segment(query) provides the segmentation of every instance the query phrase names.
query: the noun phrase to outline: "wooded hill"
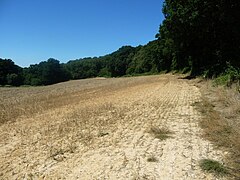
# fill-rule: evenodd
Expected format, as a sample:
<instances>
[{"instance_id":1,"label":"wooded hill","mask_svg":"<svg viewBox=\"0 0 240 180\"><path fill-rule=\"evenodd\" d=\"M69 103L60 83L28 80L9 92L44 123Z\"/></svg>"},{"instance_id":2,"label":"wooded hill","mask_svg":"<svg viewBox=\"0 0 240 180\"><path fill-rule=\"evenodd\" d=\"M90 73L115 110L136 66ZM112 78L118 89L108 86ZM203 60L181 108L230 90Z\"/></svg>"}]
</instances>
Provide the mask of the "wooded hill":
<instances>
[{"instance_id":1,"label":"wooded hill","mask_svg":"<svg viewBox=\"0 0 240 180\"><path fill-rule=\"evenodd\" d=\"M214 0L210 1L202 0L181 0L177 1L169 0L165 0L163 7L164 20L160 27L155 40L150 42L146 45L137 47L125 46L110 54L100 57L87 58L72 60L62 65L58 60L50 59L31 66L27 68L23 68L16 66L12 60L0 59L0 84L5 85L7 84L16 86L21 85L48 85L72 79L77 79L94 77L98 76L111 77L116 77L146 73L158 73L162 71L171 71L190 72L190 75L194 77L198 75L202 75L208 78L216 77L220 75L225 75L232 80L240 79L240 17L239 13L240 5L240 1L236 0Z\"/></svg>"}]
</instances>

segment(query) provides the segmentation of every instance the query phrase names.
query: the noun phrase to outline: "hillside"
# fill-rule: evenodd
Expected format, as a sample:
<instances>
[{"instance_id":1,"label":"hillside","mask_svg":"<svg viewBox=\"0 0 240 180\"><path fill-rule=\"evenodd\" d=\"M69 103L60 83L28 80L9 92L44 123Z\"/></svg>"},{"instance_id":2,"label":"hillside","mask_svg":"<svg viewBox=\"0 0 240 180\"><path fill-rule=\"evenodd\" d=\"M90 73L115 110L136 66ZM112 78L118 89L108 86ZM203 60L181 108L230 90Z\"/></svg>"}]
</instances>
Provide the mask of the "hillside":
<instances>
[{"instance_id":1,"label":"hillside","mask_svg":"<svg viewBox=\"0 0 240 180\"><path fill-rule=\"evenodd\" d=\"M226 152L215 147L213 143L203 138L203 130L199 125L204 115L194 106L203 100L200 91L196 86L197 82L183 79L179 76L167 75L110 79L100 78L72 81L44 87L28 88L1 88L0 98L2 114L1 118L0 135L0 179L42 178L51 179L61 178L66 179L179 179L216 179L213 175L201 170L199 163L202 159L212 159L225 163Z\"/></svg>"}]
</instances>

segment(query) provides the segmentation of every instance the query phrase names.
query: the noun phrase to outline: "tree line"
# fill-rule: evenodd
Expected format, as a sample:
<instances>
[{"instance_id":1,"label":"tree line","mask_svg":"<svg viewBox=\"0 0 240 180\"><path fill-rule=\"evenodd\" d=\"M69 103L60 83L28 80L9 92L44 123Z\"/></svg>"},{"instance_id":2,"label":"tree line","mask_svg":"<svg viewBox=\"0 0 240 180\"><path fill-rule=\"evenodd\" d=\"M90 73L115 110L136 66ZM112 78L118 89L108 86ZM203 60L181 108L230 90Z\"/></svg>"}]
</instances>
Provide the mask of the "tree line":
<instances>
[{"instance_id":1,"label":"tree line","mask_svg":"<svg viewBox=\"0 0 240 180\"><path fill-rule=\"evenodd\" d=\"M104 56L98 57L91 57L73 60L70 60L69 62L61 64L58 60L51 58L46 61L43 61L38 64L31 65L27 68L22 68L16 65L12 60L8 59L0 59L0 85L11 85L15 86L24 85L30 85L34 86L43 85L48 85L69 80L82 79L87 78L98 77L119 77L127 75L132 75L139 74L147 72L158 72L156 62L150 60L154 59L153 58L150 51L145 51L145 46L132 47L130 46L124 46L112 53ZM157 42L155 40L154 42L150 42L151 46Z\"/></svg>"},{"instance_id":2,"label":"tree line","mask_svg":"<svg viewBox=\"0 0 240 180\"><path fill-rule=\"evenodd\" d=\"M236 74L240 74L240 17L238 12L240 8L240 1L236 0L214 0L210 1L204 0L181 0L177 1L169 0L165 0L162 10L165 18L160 27L155 40L143 46L134 47L128 46L124 46L112 53L104 56L84 58L70 61L62 65L58 60L52 58L26 68L22 68L14 64L13 60L5 59L0 59L0 84L5 85L7 84L16 86L23 85L47 85L69 80L95 77L99 76L108 77L116 77L140 74L145 73L158 73L162 71L172 71L189 72L192 77L199 75L203 75L210 78L215 77L227 72L232 69Z\"/></svg>"}]
</instances>

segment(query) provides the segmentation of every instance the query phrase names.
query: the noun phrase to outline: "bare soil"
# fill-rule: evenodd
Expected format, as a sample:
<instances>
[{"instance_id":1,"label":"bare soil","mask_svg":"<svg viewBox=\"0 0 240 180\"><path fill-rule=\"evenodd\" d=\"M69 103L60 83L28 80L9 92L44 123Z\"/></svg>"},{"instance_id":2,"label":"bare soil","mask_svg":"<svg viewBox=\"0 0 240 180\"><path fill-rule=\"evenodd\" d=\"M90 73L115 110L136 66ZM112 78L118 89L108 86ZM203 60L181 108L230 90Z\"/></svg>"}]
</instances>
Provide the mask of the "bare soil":
<instances>
[{"instance_id":1,"label":"bare soil","mask_svg":"<svg viewBox=\"0 0 240 180\"><path fill-rule=\"evenodd\" d=\"M216 149L210 141L203 138L203 131L199 124L204 115L193 105L201 101L201 94L199 88L187 80L181 79L177 76L168 74L156 76L106 79L100 78L72 81L44 87L12 88L0 88L0 179L134 179L161 179L165 180L180 179L224 179L202 171L199 166L199 161L203 159L213 159L220 162L224 162L224 152ZM169 131L168 137L163 139L157 137L150 131L154 129L163 129Z\"/></svg>"}]
</instances>

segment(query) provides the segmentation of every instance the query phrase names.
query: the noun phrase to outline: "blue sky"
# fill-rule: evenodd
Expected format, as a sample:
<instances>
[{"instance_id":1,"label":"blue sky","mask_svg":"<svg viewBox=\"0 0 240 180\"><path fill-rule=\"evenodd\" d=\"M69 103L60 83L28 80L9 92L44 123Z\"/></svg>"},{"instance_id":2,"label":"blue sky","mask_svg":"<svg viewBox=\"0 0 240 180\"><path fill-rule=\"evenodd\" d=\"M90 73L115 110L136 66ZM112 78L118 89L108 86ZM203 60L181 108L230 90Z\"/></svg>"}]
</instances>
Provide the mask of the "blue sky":
<instances>
[{"instance_id":1,"label":"blue sky","mask_svg":"<svg viewBox=\"0 0 240 180\"><path fill-rule=\"evenodd\" d=\"M148 41L153 40L163 19L162 11L162 0L0 0L0 58L10 58L18 65L25 67L46 60L51 57L66 63L68 60L86 57L100 56L108 54L116 50L124 45L130 45L134 46L146 44Z\"/></svg>"}]
</instances>

